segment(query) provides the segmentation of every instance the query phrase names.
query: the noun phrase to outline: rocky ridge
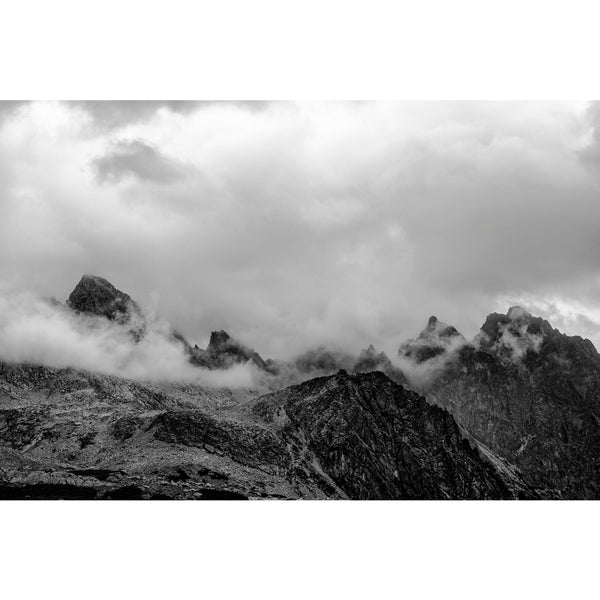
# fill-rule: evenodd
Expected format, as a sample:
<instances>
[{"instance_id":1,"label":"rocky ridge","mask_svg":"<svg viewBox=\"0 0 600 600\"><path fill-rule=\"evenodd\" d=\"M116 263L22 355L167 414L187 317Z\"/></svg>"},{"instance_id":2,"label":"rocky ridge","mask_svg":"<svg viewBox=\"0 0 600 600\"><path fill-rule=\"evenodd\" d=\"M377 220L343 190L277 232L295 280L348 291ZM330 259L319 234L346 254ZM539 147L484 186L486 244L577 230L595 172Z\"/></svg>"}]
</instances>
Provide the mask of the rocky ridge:
<instances>
[{"instance_id":1,"label":"rocky ridge","mask_svg":"<svg viewBox=\"0 0 600 600\"><path fill-rule=\"evenodd\" d=\"M432 406L378 372L353 376L343 372L266 395L194 386L143 384L108 376L67 369L0 363L0 458L0 498L154 499L337 498L502 498L529 497L529 491L497 469L465 440L448 412Z\"/></svg>"},{"instance_id":2,"label":"rocky ridge","mask_svg":"<svg viewBox=\"0 0 600 600\"><path fill-rule=\"evenodd\" d=\"M555 329L545 320L531 315L521 307L512 307L505 315L497 313L489 315L475 339L439 356L426 358L424 362L436 360L438 365L427 381L413 382L413 387L426 396L429 401L448 409L472 439L486 446L521 471L528 484L563 498L600 498L600 461L597 450L600 446L600 356L590 341L576 336L568 336Z\"/></svg>"}]
</instances>

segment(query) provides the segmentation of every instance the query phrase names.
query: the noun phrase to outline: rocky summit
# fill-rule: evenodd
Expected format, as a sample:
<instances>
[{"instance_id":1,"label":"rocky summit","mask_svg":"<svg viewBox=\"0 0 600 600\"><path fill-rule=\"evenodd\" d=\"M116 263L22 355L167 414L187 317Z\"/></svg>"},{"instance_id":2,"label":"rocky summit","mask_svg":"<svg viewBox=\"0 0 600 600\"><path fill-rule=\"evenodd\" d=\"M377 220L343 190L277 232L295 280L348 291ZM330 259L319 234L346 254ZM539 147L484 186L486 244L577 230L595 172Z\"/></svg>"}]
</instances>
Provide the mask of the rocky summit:
<instances>
[{"instance_id":1,"label":"rocky summit","mask_svg":"<svg viewBox=\"0 0 600 600\"><path fill-rule=\"evenodd\" d=\"M106 318L121 325L127 325L132 336L138 341L144 335L146 328L146 322L141 309L135 301L127 294L119 290L104 278L93 275L84 275L71 293L67 300L67 306L79 313Z\"/></svg>"},{"instance_id":2,"label":"rocky summit","mask_svg":"<svg viewBox=\"0 0 600 600\"><path fill-rule=\"evenodd\" d=\"M129 295L117 289L105 279L92 275L84 275L71 293L67 301L67 305L76 311L104 317L121 322L129 321L134 315L141 316L141 311L138 305L133 301Z\"/></svg>"},{"instance_id":3,"label":"rocky summit","mask_svg":"<svg viewBox=\"0 0 600 600\"><path fill-rule=\"evenodd\" d=\"M260 369L266 370L267 366L265 362L257 352L234 339L226 331L212 331L209 344L205 350L199 349L196 345L191 351L191 363L213 369L225 369L237 364L243 364L249 362Z\"/></svg>"},{"instance_id":4,"label":"rocky summit","mask_svg":"<svg viewBox=\"0 0 600 600\"><path fill-rule=\"evenodd\" d=\"M31 363L0 362L0 498L328 499L441 499L600 498L600 356L590 340L564 334L520 307L511 307L506 314L490 313L473 341L433 316L418 336L402 344L394 361L371 345L358 354L318 347L286 361L267 359L223 330L213 331L206 349L193 345L167 325L148 320L133 299L101 277L85 275L70 295L66 305L53 308L73 321L80 336L100 330L104 336L116 335L124 360L140 348L144 357L156 338L168 347L171 360L181 360L183 376L147 381L74 368L57 368ZM251 377L227 388L231 372Z\"/></svg>"},{"instance_id":5,"label":"rocky summit","mask_svg":"<svg viewBox=\"0 0 600 600\"><path fill-rule=\"evenodd\" d=\"M568 336L555 329L545 320L531 315L520 307L513 307L505 314L490 314L475 339L444 356L444 361L429 378L412 386L432 402L449 410L471 438L487 446L495 453L519 469L528 484L559 498L600 498L600 356L590 341L577 336Z\"/></svg>"},{"instance_id":6,"label":"rocky summit","mask_svg":"<svg viewBox=\"0 0 600 600\"><path fill-rule=\"evenodd\" d=\"M426 326L420 333L417 338L409 340L402 344L398 353L400 357L415 361L418 364L436 357L442 354L450 348L455 347L466 341L464 337L455 328L440 321L435 316L431 316Z\"/></svg>"}]
</instances>

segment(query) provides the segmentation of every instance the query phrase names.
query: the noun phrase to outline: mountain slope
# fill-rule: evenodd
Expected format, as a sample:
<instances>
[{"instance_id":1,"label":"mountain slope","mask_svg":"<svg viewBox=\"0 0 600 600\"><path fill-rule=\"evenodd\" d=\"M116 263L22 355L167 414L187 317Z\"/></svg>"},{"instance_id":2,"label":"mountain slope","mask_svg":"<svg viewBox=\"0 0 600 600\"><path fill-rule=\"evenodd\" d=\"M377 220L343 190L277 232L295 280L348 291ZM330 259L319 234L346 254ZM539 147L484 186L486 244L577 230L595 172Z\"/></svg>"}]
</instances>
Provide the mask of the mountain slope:
<instances>
[{"instance_id":1,"label":"mountain slope","mask_svg":"<svg viewBox=\"0 0 600 600\"><path fill-rule=\"evenodd\" d=\"M473 343L465 345L445 356L442 367L426 382L415 387L431 401L448 409L471 436L517 467L529 483L537 488L544 488L565 498L600 498L600 356L589 340L563 334L539 317L534 317L519 307L513 307L504 315L496 313L489 315Z\"/></svg>"},{"instance_id":2,"label":"mountain slope","mask_svg":"<svg viewBox=\"0 0 600 600\"><path fill-rule=\"evenodd\" d=\"M176 384L145 384L82 371L0 363L0 498L195 498L199 499L286 498L510 498L525 495L468 444L448 412L433 406L376 372L354 376L343 373L313 380L259 398L254 390L228 390Z\"/></svg>"},{"instance_id":3,"label":"mountain slope","mask_svg":"<svg viewBox=\"0 0 600 600\"><path fill-rule=\"evenodd\" d=\"M498 472L471 447L448 412L428 404L424 399L394 383L380 372L352 375L342 371L334 376L314 379L258 399L253 410L265 420L288 435L304 438L308 447L318 459L324 471L352 498L369 499L468 499L511 498L513 494Z\"/></svg>"}]
</instances>

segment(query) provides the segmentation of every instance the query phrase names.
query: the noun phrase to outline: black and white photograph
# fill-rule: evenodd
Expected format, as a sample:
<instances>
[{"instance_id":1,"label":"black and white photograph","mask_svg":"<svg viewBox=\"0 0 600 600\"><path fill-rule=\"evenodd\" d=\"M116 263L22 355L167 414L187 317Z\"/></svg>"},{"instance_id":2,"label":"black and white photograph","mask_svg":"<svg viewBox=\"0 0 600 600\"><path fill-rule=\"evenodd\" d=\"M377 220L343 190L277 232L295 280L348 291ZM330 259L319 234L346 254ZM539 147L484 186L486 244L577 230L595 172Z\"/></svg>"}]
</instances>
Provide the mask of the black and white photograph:
<instances>
[{"instance_id":1,"label":"black and white photograph","mask_svg":"<svg viewBox=\"0 0 600 600\"><path fill-rule=\"evenodd\" d=\"M1 103L0 145L2 173L0 356L1 498L69 499L599 499L600 493L600 272L598 265L600 209L600 104L536 102L254 102L101 101Z\"/></svg>"},{"instance_id":2,"label":"black and white photograph","mask_svg":"<svg viewBox=\"0 0 600 600\"><path fill-rule=\"evenodd\" d=\"M186 18L178 1L171 7L129 10L97 12L87 56L85 28L70 27L64 44L42 26L58 18L51 8L41 8L24 51L15 54L16 85L0 91L0 508L14 559L28 553L28 540L63 540L55 550L35 550L46 577L58 582L58 560L76 548L71 569L88 580L94 570L118 569L118 593L101 583L92 597L186 597L200 589L183 585L212 574L207 597L388 597L405 576L407 597L587 597L600 491L600 99L600 90L578 85L579 68L557 46L561 24L569 19L579 53L591 57L591 24L552 7L537 47L526 25L541 18L539 9L488 16L468 2L483 30L447 7L403 19L350 7L289 13L270 3L272 21L236 4ZM511 74L500 67L505 54L523 67ZM67 597L49 583L47 597ZM468 35L446 28L457 19ZM29 533L8 531L25 522ZM228 596L227 581L241 582ZM72 3L77 19L90 20ZM543 89L531 88L537 72Z\"/></svg>"}]
</instances>

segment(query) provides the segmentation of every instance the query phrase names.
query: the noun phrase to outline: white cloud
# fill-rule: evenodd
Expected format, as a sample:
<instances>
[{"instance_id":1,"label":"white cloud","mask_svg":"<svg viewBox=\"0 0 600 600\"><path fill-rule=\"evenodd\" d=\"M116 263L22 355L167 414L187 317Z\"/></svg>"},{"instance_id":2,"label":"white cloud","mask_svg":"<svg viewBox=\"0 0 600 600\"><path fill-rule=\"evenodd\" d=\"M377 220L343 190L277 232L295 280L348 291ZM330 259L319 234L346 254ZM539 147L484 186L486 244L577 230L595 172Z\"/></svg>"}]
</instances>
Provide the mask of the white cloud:
<instances>
[{"instance_id":1,"label":"white cloud","mask_svg":"<svg viewBox=\"0 0 600 600\"><path fill-rule=\"evenodd\" d=\"M186 381L212 386L240 387L253 385L252 373L249 365L238 365L228 370L212 371L192 366L187 359L182 345L172 338L170 326L163 321L148 317L146 334L135 343L126 326L119 325L101 317L79 315L64 306L42 299L28 293L14 293L4 289L0 295L0 360L15 362L25 362L56 367L75 367L139 380Z\"/></svg>"},{"instance_id":2,"label":"white cloud","mask_svg":"<svg viewBox=\"0 0 600 600\"><path fill-rule=\"evenodd\" d=\"M394 356L400 342L421 330L430 314L436 314L471 337L500 298L532 296L542 300L551 297L588 306L600 303L600 270L597 262L600 215L597 171L590 168L592 115L580 104L552 103L322 103L261 105L259 110L236 104L212 104L175 109L167 106L116 111L107 127L93 126L84 107L58 103L34 103L7 114L0 130L0 275L17 286L64 299L84 272L101 275L142 303L158 293L158 311L193 342L205 345L211 330L224 328L266 356L287 357L307 347L334 342L355 352L371 343ZM108 155L121 140L142 140L153 152L136 154L135 171L151 177L131 176L99 184L93 160ZM157 157L168 157L169 165L185 165L185 177L154 177ZM599 333L581 320L581 334L598 343Z\"/></svg>"}]
</instances>

